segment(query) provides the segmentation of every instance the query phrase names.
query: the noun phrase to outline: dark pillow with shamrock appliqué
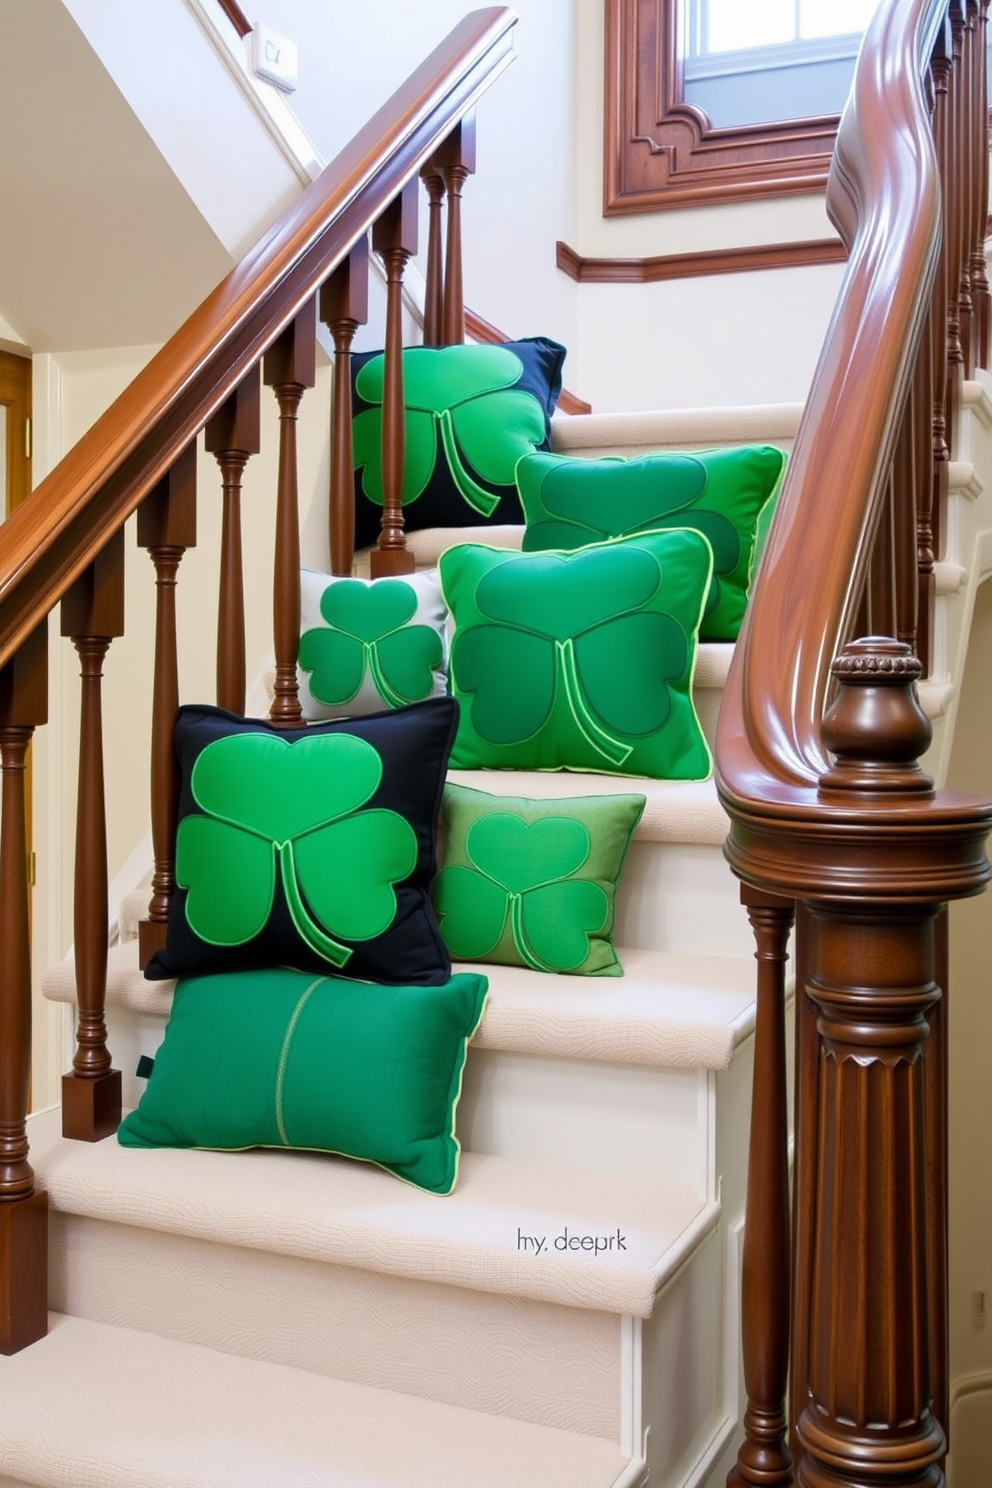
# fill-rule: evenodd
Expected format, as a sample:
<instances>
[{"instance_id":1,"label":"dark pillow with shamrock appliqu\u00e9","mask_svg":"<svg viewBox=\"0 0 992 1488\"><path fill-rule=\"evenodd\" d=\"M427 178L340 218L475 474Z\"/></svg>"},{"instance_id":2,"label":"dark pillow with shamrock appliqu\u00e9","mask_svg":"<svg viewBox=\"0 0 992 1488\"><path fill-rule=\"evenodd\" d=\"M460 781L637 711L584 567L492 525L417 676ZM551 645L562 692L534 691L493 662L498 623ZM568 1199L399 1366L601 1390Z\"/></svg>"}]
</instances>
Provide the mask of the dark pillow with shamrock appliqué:
<instances>
[{"instance_id":1,"label":"dark pillow with shamrock appliqu\u00e9","mask_svg":"<svg viewBox=\"0 0 992 1488\"><path fill-rule=\"evenodd\" d=\"M712 557L707 539L692 529L676 529L615 540L575 551L522 554L467 543L448 550L440 559L441 584L454 626L450 662L451 687L463 706L450 764L455 768L565 769L688 780L707 778L711 758L695 712L691 691L698 624L711 579Z\"/></svg>"},{"instance_id":2,"label":"dark pillow with shamrock appliqu\u00e9","mask_svg":"<svg viewBox=\"0 0 992 1488\"><path fill-rule=\"evenodd\" d=\"M454 959L524 966L543 972L621 976L623 971L612 944L617 881L631 837L647 802L644 794L608 795L541 800L499 796L449 783L445 790L442 809L445 832L443 863L433 889L443 937Z\"/></svg>"},{"instance_id":3,"label":"dark pillow with shamrock appliqu\u00e9","mask_svg":"<svg viewBox=\"0 0 992 1488\"><path fill-rule=\"evenodd\" d=\"M462 345L440 348L413 347L403 350L405 417L404 514L406 529L521 523L522 515L514 477L516 463L523 454L550 447L550 419L560 392L564 347L541 337L496 345ZM381 432L384 359L381 352L353 356L353 430L356 504L355 543L360 549L378 541L382 512Z\"/></svg>"},{"instance_id":4,"label":"dark pillow with shamrock appliqu\u00e9","mask_svg":"<svg viewBox=\"0 0 992 1488\"><path fill-rule=\"evenodd\" d=\"M458 708L446 697L363 718L285 731L208 706L184 706L178 713L175 736L181 776L175 868L177 887L170 909L165 947L153 956L144 974L151 979L282 966L390 983L440 983L451 968L428 893L435 870L437 817Z\"/></svg>"},{"instance_id":5,"label":"dark pillow with shamrock appliqu\u00e9","mask_svg":"<svg viewBox=\"0 0 992 1488\"><path fill-rule=\"evenodd\" d=\"M454 1128L467 1045L481 1018L488 992L485 976L462 972L438 986L381 986L280 968L181 980L177 986L165 1035L140 1104L119 1127L118 1140L124 1146L241 1150L253 1147L290 1148L327 1152L375 1163L418 1187L448 1195L455 1186L460 1148Z\"/></svg>"},{"instance_id":6,"label":"dark pillow with shamrock appliqu\u00e9","mask_svg":"<svg viewBox=\"0 0 992 1488\"><path fill-rule=\"evenodd\" d=\"M299 694L303 715L308 721L361 716L447 693L446 611L436 570L425 570L400 578L365 579L330 576L306 570L301 572L301 629L298 670Z\"/></svg>"},{"instance_id":7,"label":"dark pillow with shamrock appliqu\u00e9","mask_svg":"<svg viewBox=\"0 0 992 1488\"><path fill-rule=\"evenodd\" d=\"M785 463L783 451L771 446L745 446L692 454L656 453L625 460L609 457L588 460L543 453L526 456L518 463L517 478L526 525L522 551L570 550L605 539L673 527L694 527L709 540L714 556L713 578L700 628L702 641L730 641L737 637L746 607L759 520L766 505L774 499Z\"/></svg>"}]
</instances>

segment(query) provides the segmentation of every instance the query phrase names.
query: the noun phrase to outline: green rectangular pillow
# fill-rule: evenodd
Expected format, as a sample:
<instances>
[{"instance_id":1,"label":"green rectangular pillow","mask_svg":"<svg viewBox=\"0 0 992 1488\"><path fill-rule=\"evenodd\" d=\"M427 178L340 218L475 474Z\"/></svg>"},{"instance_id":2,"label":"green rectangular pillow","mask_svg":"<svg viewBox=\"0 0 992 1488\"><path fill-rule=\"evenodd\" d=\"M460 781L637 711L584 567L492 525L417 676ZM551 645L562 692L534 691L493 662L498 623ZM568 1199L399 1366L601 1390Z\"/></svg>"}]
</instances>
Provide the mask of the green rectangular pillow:
<instances>
[{"instance_id":1,"label":"green rectangular pillow","mask_svg":"<svg viewBox=\"0 0 992 1488\"><path fill-rule=\"evenodd\" d=\"M775 447L754 445L696 453L654 453L627 460L609 457L588 460L539 452L526 455L518 462L516 475L525 519L524 551L571 550L603 540L653 530L692 526L709 540L714 555L713 576L699 632L703 641L728 641L736 639L744 615L756 552L756 537L763 512L770 513L785 464L785 454Z\"/></svg>"},{"instance_id":2,"label":"green rectangular pillow","mask_svg":"<svg viewBox=\"0 0 992 1488\"><path fill-rule=\"evenodd\" d=\"M443 800L445 836L444 864L435 882L434 897L443 938L454 958L529 967L536 971L619 976L624 974L612 944L617 879L632 835L646 804L645 795L607 795L552 799L529 799L499 796L448 783Z\"/></svg>"},{"instance_id":3,"label":"green rectangular pillow","mask_svg":"<svg viewBox=\"0 0 992 1488\"><path fill-rule=\"evenodd\" d=\"M711 769L710 754L696 715L691 692L699 620L710 585L713 560L708 540L693 529L646 533L570 552L516 553L470 544L449 549L440 559L442 587L454 627L450 661L451 688L462 707L450 763L452 768L566 769L689 780L706 779Z\"/></svg>"},{"instance_id":4,"label":"green rectangular pillow","mask_svg":"<svg viewBox=\"0 0 992 1488\"><path fill-rule=\"evenodd\" d=\"M484 976L463 972L436 986L380 986L279 968L182 980L176 987L171 1015L144 1096L118 1129L118 1141L125 1146L240 1150L259 1147L323 1151L374 1163L417 1186L442 1195L453 1191L460 1149L454 1130L467 1044L481 1020L489 984Z\"/></svg>"}]
</instances>

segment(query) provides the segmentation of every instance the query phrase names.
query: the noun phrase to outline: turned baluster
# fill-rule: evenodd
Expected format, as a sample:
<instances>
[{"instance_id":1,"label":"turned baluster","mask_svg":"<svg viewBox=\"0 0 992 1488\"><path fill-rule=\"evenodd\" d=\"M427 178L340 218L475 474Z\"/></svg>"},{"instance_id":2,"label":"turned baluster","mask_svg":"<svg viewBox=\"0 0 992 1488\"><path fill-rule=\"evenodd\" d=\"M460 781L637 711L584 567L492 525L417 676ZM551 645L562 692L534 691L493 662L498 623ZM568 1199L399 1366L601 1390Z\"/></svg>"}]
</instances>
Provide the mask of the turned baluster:
<instances>
[{"instance_id":1,"label":"turned baluster","mask_svg":"<svg viewBox=\"0 0 992 1488\"><path fill-rule=\"evenodd\" d=\"M933 361L933 476L930 518L929 546L935 560L940 555L948 486L951 428L948 406L948 337L949 297L948 293L949 217L947 195L945 190L941 210L942 226L940 254L934 281L929 322ZM949 25L946 20L938 32L931 68L934 91L933 125L934 141L941 180L947 182L950 178L950 131L948 85L952 62L952 45ZM932 627L932 610L924 610L921 595L921 616L929 612ZM920 541L924 542L925 530L921 522ZM931 606L933 598L933 584L929 588Z\"/></svg>"},{"instance_id":2,"label":"turned baluster","mask_svg":"<svg viewBox=\"0 0 992 1488\"><path fill-rule=\"evenodd\" d=\"M952 435L957 426L964 372L964 353L960 312L959 284L963 259L962 184L963 162L961 148L963 103L962 54L963 16L960 0L951 0L949 11L951 46L951 64L948 78L947 121L948 149L943 176L948 308L948 388L946 400L947 427Z\"/></svg>"},{"instance_id":3,"label":"turned baluster","mask_svg":"<svg viewBox=\"0 0 992 1488\"><path fill-rule=\"evenodd\" d=\"M807 1386L797 1434L804 1450L797 1482L811 1488L941 1488L945 1438L932 1409L935 1386L928 1287L934 1279L927 1253L929 1190L937 1179L927 1149L925 1048L931 1011L942 994L936 979L935 925L947 896L978 892L990 874L983 850L989 812L964 796L935 800L932 783L916 763L931 734L913 693L920 663L897 641L875 637L849 645L833 667L840 691L823 724L823 741L836 760L819 782L820 803L839 816L863 820L856 861L828 853L821 896L813 889L808 911L815 925L805 989L816 1009L819 1066L815 1189L810 1238L807 1359L797 1362Z\"/></svg>"},{"instance_id":4,"label":"turned baluster","mask_svg":"<svg viewBox=\"0 0 992 1488\"><path fill-rule=\"evenodd\" d=\"M373 577L414 572L414 558L406 549L402 500L405 465L405 406L403 386L403 365L402 284L406 263L417 247L417 185L411 181L373 226L372 245L383 261L387 276L387 298L382 411L382 471L383 511L378 545L371 553L371 572Z\"/></svg>"},{"instance_id":5,"label":"turned baluster","mask_svg":"<svg viewBox=\"0 0 992 1488\"><path fill-rule=\"evenodd\" d=\"M895 523L896 492L894 474L890 474L888 484L877 528L871 560L868 590L871 630L880 633L894 629L896 612Z\"/></svg>"},{"instance_id":6,"label":"turned baluster","mask_svg":"<svg viewBox=\"0 0 992 1488\"><path fill-rule=\"evenodd\" d=\"M919 560L917 534L918 436L921 425L926 439L927 485L929 489L930 420L929 416L932 400L927 396L924 403L918 400L917 390L922 387L924 350L921 344L894 454L892 489L892 562L894 586L893 605L893 622L888 630L915 651L917 640L917 614L919 579ZM917 407L925 407L928 415L925 425L917 416Z\"/></svg>"},{"instance_id":7,"label":"turned baluster","mask_svg":"<svg viewBox=\"0 0 992 1488\"><path fill-rule=\"evenodd\" d=\"M988 361L990 328L990 293L984 248L989 192L988 110L987 93L987 32L989 0L979 0L973 21L972 76L972 151L974 166L974 199L971 238L970 277L973 308L973 366L985 369Z\"/></svg>"},{"instance_id":8,"label":"turned baluster","mask_svg":"<svg viewBox=\"0 0 992 1488\"><path fill-rule=\"evenodd\" d=\"M297 412L305 390L314 386L316 375L316 305L311 299L268 351L263 362L264 382L273 388L279 408L280 433L273 599L273 624L275 667L274 698L269 712L272 723L284 727L303 727L302 713L299 701L296 665L299 647L300 615L300 546L297 456Z\"/></svg>"},{"instance_id":9,"label":"turned baluster","mask_svg":"<svg viewBox=\"0 0 992 1488\"><path fill-rule=\"evenodd\" d=\"M421 172L428 200L428 247L425 283L425 301L423 331L423 345L430 347L440 347L443 337L443 258L441 217L445 190L444 182L433 160Z\"/></svg>"},{"instance_id":10,"label":"turned baluster","mask_svg":"<svg viewBox=\"0 0 992 1488\"><path fill-rule=\"evenodd\" d=\"M48 721L47 622L41 623L0 671L0 770L3 776L0 803L0 1100L0 1354L13 1355L47 1333L47 1193L35 1186L26 1127L31 1065L31 964L26 819L26 756L34 729Z\"/></svg>"},{"instance_id":11,"label":"turned baluster","mask_svg":"<svg viewBox=\"0 0 992 1488\"><path fill-rule=\"evenodd\" d=\"M205 427L206 451L215 455L222 477L223 505L217 646L217 701L219 706L237 714L243 714L245 703L245 625L242 552L241 501L242 476L249 457L260 450L260 392L259 369L256 364Z\"/></svg>"},{"instance_id":12,"label":"turned baluster","mask_svg":"<svg viewBox=\"0 0 992 1488\"><path fill-rule=\"evenodd\" d=\"M793 903L742 884L741 895L755 936L758 967L754 1061L743 1263L742 1338L747 1407L744 1418L744 1440L727 1481L731 1488L793 1484L792 1458L787 1443L786 1393L788 1373L791 1305L788 1128L785 1044L785 970L794 911Z\"/></svg>"},{"instance_id":13,"label":"turned baluster","mask_svg":"<svg viewBox=\"0 0 992 1488\"><path fill-rule=\"evenodd\" d=\"M933 409L935 393L933 343L928 324L921 339L911 395L913 414L913 489L911 493L914 529L908 533L908 570L904 580L912 589L913 633L901 637L910 641L922 663L924 677L930 674L934 585L934 562L932 517L935 464Z\"/></svg>"},{"instance_id":14,"label":"turned baluster","mask_svg":"<svg viewBox=\"0 0 992 1488\"><path fill-rule=\"evenodd\" d=\"M179 696L176 606L177 574L185 550L196 545L196 441L186 447L169 471L144 500L137 513L137 543L147 550L156 572L156 619L152 709L150 814L154 864L151 895L147 915L139 924L139 962L142 967L164 946L169 909L175 887L174 870L174 845L178 804L178 771L173 739Z\"/></svg>"},{"instance_id":15,"label":"turned baluster","mask_svg":"<svg viewBox=\"0 0 992 1488\"><path fill-rule=\"evenodd\" d=\"M448 137L434 156L433 165L440 171L447 194L447 228L444 275L444 302L442 340L444 345L455 345L464 343L464 298L461 203L463 186L469 175L476 171L476 136L474 115L467 115Z\"/></svg>"},{"instance_id":16,"label":"turned baluster","mask_svg":"<svg viewBox=\"0 0 992 1488\"><path fill-rule=\"evenodd\" d=\"M320 317L332 334L335 351L332 386L329 494L329 532L331 573L337 576L351 575L354 559L354 530L355 486L352 427L351 347L356 330L368 317L368 239L363 236L322 287L320 293Z\"/></svg>"},{"instance_id":17,"label":"turned baluster","mask_svg":"<svg viewBox=\"0 0 992 1488\"><path fill-rule=\"evenodd\" d=\"M102 718L102 665L113 638L124 634L124 531L120 528L66 594L61 603L61 633L70 638L80 658L81 700L74 890L74 941L77 1006L77 1045L71 1072L62 1078L63 1136L95 1142L116 1131L121 1115L121 1074L110 1066L105 1015L108 932L108 877Z\"/></svg>"}]
</instances>

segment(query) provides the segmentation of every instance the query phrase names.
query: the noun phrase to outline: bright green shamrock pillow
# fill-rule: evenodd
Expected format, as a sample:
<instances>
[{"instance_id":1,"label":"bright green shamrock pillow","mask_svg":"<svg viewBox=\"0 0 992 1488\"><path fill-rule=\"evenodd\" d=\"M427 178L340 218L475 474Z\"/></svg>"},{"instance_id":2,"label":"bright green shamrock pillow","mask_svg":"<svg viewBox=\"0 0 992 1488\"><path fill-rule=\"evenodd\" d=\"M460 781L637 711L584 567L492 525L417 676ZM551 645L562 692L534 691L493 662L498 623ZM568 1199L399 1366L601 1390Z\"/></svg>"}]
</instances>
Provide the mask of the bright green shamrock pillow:
<instances>
[{"instance_id":1,"label":"bright green shamrock pillow","mask_svg":"<svg viewBox=\"0 0 992 1488\"><path fill-rule=\"evenodd\" d=\"M468 544L449 549L440 560L442 587L454 625L450 670L452 691L462 706L451 760L452 768L566 769L689 780L706 779L711 769L710 754L695 712L691 694L697 627L711 578L712 558L708 540L692 529L646 533L568 553L521 554Z\"/></svg>"},{"instance_id":2,"label":"bright green shamrock pillow","mask_svg":"<svg viewBox=\"0 0 992 1488\"><path fill-rule=\"evenodd\" d=\"M180 708L174 735L180 775L175 861L176 890L170 906L165 947L153 955L144 974L153 979L282 966L390 983L442 983L450 975L450 960L439 931L428 891L436 870L436 827L458 706L448 697L364 717L287 730L200 704Z\"/></svg>"},{"instance_id":3,"label":"bright green shamrock pillow","mask_svg":"<svg viewBox=\"0 0 992 1488\"><path fill-rule=\"evenodd\" d=\"M118 1140L124 1146L236 1150L259 1147L317 1150L373 1162L411 1183L441 1195L451 1193L456 1180L460 1147L454 1130L467 1044L481 1019L488 988L485 976L463 972L433 987L379 986L278 968L266 971L215 975L178 982L166 1031L141 1102L119 1127Z\"/></svg>"},{"instance_id":4,"label":"bright green shamrock pillow","mask_svg":"<svg viewBox=\"0 0 992 1488\"><path fill-rule=\"evenodd\" d=\"M361 716L447 693L446 611L436 570L425 570L400 578L339 578L305 570L301 574L301 628L298 671L300 700L304 718L310 721L346 716Z\"/></svg>"},{"instance_id":5,"label":"bright green shamrock pillow","mask_svg":"<svg viewBox=\"0 0 992 1488\"><path fill-rule=\"evenodd\" d=\"M444 939L454 959L526 966L538 971L619 976L623 973L612 944L617 879L633 832L645 806L645 796L633 794L541 800L497 796L449 783L445 790L442 810L445 833L444 861L433 891Z\"/></svg>"},{"instance_id":6,"label":"bright green shamrock pillow","mask_svg":"<svg viewBox=\"0 0 992 1488\"><path fill-rule=\"evenodd\" d=\"M714 550L713 576L699 633L702 641L736 640L746 607L759 517L777 489L785 463L784 452L770 446L744 446L694 454L656 453L624 461L613 457L587 460L545 453L527 454L517 465L517 480L525 520L524 551L569 550L606 539L645 531L690 526L703 533Z\"/></svg>"},{"instance_id":7,"label":"bright green shamrock pillow","mask_svg":"<svg viewBox=\"0 0 992 1488\"><path fill-rule=\"evenodd\" d=\"M550 447L550 421L560 390L564 347L546 338L538 337L494 345L459 345L441 348L415 347L403 351L405 459L402 498L406 530L516 523L522 520L514 474L517 461L527 452ZM360 549L378 541L383 501L381 454L384 359L382 353L367 353L352 358L353 418L353 456L355 472L355 543Z\"/></svg>"}]
</instances>

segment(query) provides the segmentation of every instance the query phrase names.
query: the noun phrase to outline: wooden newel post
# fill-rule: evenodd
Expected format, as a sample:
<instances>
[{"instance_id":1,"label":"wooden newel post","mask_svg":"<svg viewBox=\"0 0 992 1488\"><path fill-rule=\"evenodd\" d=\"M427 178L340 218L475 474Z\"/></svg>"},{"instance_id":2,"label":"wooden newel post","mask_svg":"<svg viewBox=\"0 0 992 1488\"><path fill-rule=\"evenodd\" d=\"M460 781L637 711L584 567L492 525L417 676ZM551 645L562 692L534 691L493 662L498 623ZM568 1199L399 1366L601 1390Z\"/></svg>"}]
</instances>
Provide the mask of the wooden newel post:
<instances>
[{"instance_id":1,"label":"wooden newel post","mask_svg":"<svg viewBox=\"0 0 992 1488\"><path fill-rule=\"evenodd\" d=\"M742 1321L743 1368L748 1401L744 1419L744 1439L727 1481L730 1488L780 1488L793 1483L792 1459L787 1444L786 1394L789 1363L790 1321L790 1219L788 1157L788 1123L785 1036L785 972L795 909L792 902L742 884L741 895L755 936L758 967L754 1065L743 1260Z\"/></svg>"},{"instance_id":2,"label":"wooden newel post","mask_svg":"<svg viewBox=\"0 0 992 1488\"><path fill-rule=\"evenodd\" d=\"M124 531L120 528L62 599L61 633L71 638L80 659L81 695L74 894L74 938L77 1003L77 1045L71 1072L62 1078L63 1136L96 1142L115 1131L121 1118L121 1074L111 1067L105 1018L108 935L108 878L102 719L102 665L112 639L124 634Z\"/></svg>"},{"instance_id":3,"label":"wooden newel post","mask_svg":"<svg viewBox=\"0 0 992 1488\"><path fill-rule=\"evenodd\" d=\"M936 979L935 924L947 899L980 891L990 875L984 851L991 809L970 798L936 793L916 761L929 742L930 727L912 692L921 666L905 644L873 636L848 646L833 668L841 689L823 724L823 740L836 762L820 779L819 799L834 833L820 836L819 881L807 907L814 924L805 990L816 1010L819 1051L817 1128L805 1359L795 1361L806 1386L797 1431L803 1451L797 1482L809 1488L941 1488L945 1433L932 1408L938 1390L930 1331L929 1184L947 1182L927 1150L925 1109L928 1015L943 992Z\"/></svg>"},{"instance_id":4,"label":"wooden newel post","mask_svg":"<svg viewBox=\"0 0 992 1488\"><path fill-rule=\"evenodd\" d=\"M35 1188L26 1128L31 1056L31 978L26 823L25 774L26 755L35 727L48 721L47 623L41 625L0 672L0 767L2 771L2 804L0 808L0 1353L10 1356L47 1333L47 1193Z\"/></svg>"},{"instance_id":5,"label":"wooden newel post","mask_svg":"<svg viewBox=\"0 0 992 1488\"><path fill-rule=\"evenodd\" d=\"M387 274L387 298L382 407L382 471L383 511L378 545L371 553L371 573L373 577L398 575L414 572L414 557L406 550L402 501L405 466L405 406L403 377L402 284L406 263L417 249L417 182L407 184L373 226L373 247L382 260Z\"/></svg>"},{"instance_id":6,"label":"wooden newel post","mask_svg":"<svg viewBox=\"0 0 992 1488\"><path fill-rule=\"evenodd\" d=\"M303 727L298 691L296 664L299 646L300 618L300 549L297 448L297 412L305 390L314 386L316 374L316 302L311 298L266 354L263 363L263 380L274 389L279 409L280 432L273 596L273 625L275 668L274 698L270 711L270 721L281 727Z\"/></svg>"},{"instance_id":7,"label":"wooden newel post","mask_svg":"<svg viewBox=\"0 0 992 1488\"><path fill-rule=\"evenodd\" d=\"M164 948L169 908L174 891L174 845L178 804L178 770L173 741L179 694L176 594L178 569L187 548L196 544L196 441L189 444L165 476L147 496L137 511L137 543L148 551L156 574L156 621L152 713L150 809L154 862L151 897L147 916L139 924L139 961L143 969L157 950Z\"/></svg>"}]
</instances>

